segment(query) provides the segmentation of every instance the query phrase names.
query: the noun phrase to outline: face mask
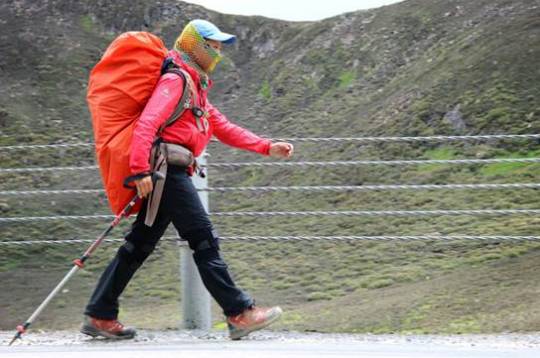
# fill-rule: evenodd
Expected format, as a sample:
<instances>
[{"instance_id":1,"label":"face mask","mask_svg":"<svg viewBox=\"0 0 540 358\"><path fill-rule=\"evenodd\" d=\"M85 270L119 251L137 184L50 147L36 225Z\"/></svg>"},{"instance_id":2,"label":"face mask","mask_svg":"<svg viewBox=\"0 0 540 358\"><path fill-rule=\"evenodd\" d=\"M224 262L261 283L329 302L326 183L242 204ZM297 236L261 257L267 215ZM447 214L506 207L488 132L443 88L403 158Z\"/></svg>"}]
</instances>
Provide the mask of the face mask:
<instances>
[{"instance_id":1,"label":"face mask","mask_svg":"<svg viewBox=\"0 0 540 358\"><path fill-rule=\"evenodd\" d=\"M184 53L206 73L211 73L222 58L221 54L210 46L201 35L200 35L192 24L188 24L177 39L174 46L175 49Z\"/></svg>"}]
</instances>

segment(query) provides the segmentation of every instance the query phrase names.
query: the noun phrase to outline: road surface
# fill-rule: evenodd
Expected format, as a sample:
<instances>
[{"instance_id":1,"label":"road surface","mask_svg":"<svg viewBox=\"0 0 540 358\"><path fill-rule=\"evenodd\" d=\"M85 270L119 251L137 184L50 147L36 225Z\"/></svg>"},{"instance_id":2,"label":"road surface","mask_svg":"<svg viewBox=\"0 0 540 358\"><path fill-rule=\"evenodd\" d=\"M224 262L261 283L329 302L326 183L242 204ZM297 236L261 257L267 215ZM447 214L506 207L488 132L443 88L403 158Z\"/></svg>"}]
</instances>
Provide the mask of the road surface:
<instances>
[{"instance_id":1,"label":"road surface","mask_svg":"<svg viewBox=\"0 0 540 358\"><path fill-rule=\"evenodd\" d=\"M0 358L74 358L98 357L103 358L187 358L191 357L204 358L228 358L311 357L315 358L330 357L398 358L540 358L540 334L517 335L513 334L493 335L456 335L450 336L388 335L312 334L289 332L264 332L256 333L241 341L229 341L223 332L211 333L176 331L141 331L136 339L128 341L109 341L98 339L91 339L74 332L28 332L21 341L10 347L6 346L14 332L0 331Z\"/></svg>"}]
</instances>

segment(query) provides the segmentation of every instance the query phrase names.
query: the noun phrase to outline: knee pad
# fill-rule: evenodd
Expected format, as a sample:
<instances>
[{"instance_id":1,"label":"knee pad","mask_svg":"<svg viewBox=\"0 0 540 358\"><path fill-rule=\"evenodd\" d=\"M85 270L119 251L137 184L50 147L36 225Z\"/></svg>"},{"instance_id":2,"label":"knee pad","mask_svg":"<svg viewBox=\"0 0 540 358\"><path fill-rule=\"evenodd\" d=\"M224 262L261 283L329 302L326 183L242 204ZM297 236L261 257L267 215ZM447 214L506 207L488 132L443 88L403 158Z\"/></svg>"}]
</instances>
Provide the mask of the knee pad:
<instances>
[{"instance_id":1,"label":"knee pad","mask_svg":"<svg viewBox=\"0 0 540 358\"><path fill-rule=\"evenodd\" d=\"M212 248L219 250L219 237L216 231L211 228L201 228L203 229L193 230L189 232L181 234L182 239L187 240L189 245L190 249L196 252Z\"/></svg>"},{"instance_id":2,"label":"knee pad","mask_svg":"<svg viewBox=\"0 0 540 358\"><path fill-rule=\"evenodd\" d=\"M127 261L131 265L138 267L141 266L148 256L153 252L155 245L140 243L136 244L127 240L118 250L118 255Z\"/></svg>"}]
</instances>

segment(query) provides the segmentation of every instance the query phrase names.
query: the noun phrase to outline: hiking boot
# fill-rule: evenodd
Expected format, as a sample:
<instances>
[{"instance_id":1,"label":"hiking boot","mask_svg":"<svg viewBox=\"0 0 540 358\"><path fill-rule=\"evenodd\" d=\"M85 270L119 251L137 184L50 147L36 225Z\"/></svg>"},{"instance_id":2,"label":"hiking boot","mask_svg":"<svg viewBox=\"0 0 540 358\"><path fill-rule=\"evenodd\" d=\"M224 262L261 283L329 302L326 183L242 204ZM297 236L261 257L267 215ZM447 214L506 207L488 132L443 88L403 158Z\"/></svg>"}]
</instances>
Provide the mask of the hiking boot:
<instances>
[{"instance_id":1,"label":"hiking boot","mask_svg":"<svg viewBox=\"0 0 540 358\"><path fill-rule=\"evenodd\" d=\"M132 328L127 328L121 323L115 319L110 320L100 319L85 315L83 324L80 330L81 333L95 337L99 336L111 339L129 339L133 338L136 334L136 330Z\"/></svg>"},{"instance_id":2,"label":"hiking boot","mask_svg":"<svg viewBox=\"0 0 540 358\"><path fill-rule=\"evenodd\" d=\"M237 340L256 330L266 327L277 320L282 315L282 309L279 307L263 308L265 307L255 307L253 306L243 311L241 314L234 316L227 317L227 322L229 330L229 335L232 340Z\"/></svg>"}]
</instances>

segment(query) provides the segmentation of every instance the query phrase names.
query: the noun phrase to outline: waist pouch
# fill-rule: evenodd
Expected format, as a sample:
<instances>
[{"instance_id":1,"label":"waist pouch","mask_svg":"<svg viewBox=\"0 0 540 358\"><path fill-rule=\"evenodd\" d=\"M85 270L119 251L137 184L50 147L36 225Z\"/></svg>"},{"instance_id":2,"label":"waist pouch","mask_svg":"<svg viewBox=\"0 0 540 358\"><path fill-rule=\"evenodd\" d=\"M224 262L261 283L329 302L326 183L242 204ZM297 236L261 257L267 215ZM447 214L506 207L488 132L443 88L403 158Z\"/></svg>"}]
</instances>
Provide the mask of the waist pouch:
<instances>
[{"instance_id":1,"label":"waist pouch","mask_svg":"<svg viewBox=\"0 0 540 358\"><path fill-rule=\"evenodd\" d=\"M156 181L153 189L148 198L147 205L147 210L145 220L145 225L151 227L153 224L157 215L166 178L168 165L173 165L187 168L194 165L195 161L194 155L189 149L177 144L158 142L152 148L150 166L153 172L159 172L163 175L163 179Z\"/></svg>"},{"instance_id":2,"label":"waist pouch","mask_svg":"<svg viewBox=\"0 0 540 358\"><path fill-rule=\"evenodd\" d=\"M160 149L164 154L166 160L168 164L173 165L179 166L187 168L194 164L194 156L192 152L188 149L180 145L169 143L160 143Z\"/></svg>"}]
</instances>

